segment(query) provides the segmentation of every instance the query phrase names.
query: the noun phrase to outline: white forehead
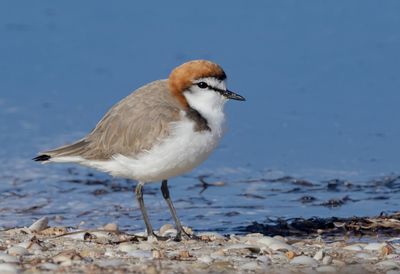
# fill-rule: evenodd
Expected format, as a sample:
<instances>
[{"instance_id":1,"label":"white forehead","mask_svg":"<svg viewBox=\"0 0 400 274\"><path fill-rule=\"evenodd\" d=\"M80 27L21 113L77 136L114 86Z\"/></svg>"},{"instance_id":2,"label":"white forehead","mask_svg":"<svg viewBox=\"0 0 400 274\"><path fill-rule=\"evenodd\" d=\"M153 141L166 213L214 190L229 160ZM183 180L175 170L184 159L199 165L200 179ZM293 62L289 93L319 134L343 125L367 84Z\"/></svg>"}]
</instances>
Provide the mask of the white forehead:
<instances>
[{"instance_id":1,"label":"white forehead","mask_svg":"<svg viewBox=\"0 0 400 274\"><path fill-rule=\"evenodd\" d=\"M195 80L194 83L196 84L202 82L208 83L207 84L208 86L218 88L224 90L226 90L226 80L221 80L214 77L206 77L204 78L200 78Z\"/></svg>"}]
</instances>

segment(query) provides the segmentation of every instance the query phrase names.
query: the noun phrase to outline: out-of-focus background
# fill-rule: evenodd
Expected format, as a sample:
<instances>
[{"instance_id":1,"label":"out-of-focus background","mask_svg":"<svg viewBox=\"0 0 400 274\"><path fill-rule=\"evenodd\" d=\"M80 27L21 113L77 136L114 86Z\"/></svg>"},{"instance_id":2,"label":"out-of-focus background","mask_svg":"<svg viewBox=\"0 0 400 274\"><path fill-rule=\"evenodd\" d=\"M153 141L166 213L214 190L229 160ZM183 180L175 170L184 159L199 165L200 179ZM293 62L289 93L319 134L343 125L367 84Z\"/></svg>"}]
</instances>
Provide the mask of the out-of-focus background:
<instances>
[{"instance_id":1,"label":"out-of-focus background","mask_svg":"<svg viewBox=\"0 0 400 274\"><path fill-rule=\"evenodd\" d=\"M154 80L167 77L172 68L186 61L194 59L209 59L222 65L229 77L229 88L246 97L247 102L228 102L229 129L219 149L201 166L190 174L171 180L173 198L184 222L198 228L230 231L254 221L263 222L269 217L290 217L372 215L398 208L400 185L399 179L400 115L400 1L203 1L190 3L183 1L162 2L106 1L65 2L43 1L3 1L0 5L0 227L22 226L43 215L52 217L53 221L71 225L84 221L90 226L97 226L110 221L118 222L124 229L142 229L143 225L131 190L134 184L86 169L64 165L40 165L30 160L39 151L71 142L85 135L112 105L140 86ZM148 185L146 200L156 225L169 221L168 212L158 191L159 184ZM218 183L203 191L198 177L204 175L208 183Z\"/></svg>"}]
</instances>

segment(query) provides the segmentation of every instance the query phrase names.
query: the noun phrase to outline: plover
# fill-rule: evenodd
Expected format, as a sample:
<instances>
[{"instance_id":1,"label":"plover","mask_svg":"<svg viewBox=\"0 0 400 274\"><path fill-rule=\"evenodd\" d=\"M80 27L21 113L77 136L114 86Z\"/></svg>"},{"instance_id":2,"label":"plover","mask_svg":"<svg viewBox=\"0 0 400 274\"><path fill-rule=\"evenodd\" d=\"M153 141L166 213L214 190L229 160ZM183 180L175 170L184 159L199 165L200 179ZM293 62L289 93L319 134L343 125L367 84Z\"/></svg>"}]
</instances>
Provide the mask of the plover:
<instances>
[{"instance_id":1,"label":"plover","mask_svg":"<svg viewBox=\"0 0 400 274\"><path fill-rule=\"evenodd\" d=\"M168 205L170 211L176 225L178 240L183 236L189 236L183 229L170 197L167 180L174 177L190 171L204 161L217 146L223 134L225 116L223 111L224 105L228 99L244 101L245 98L227 89L225 71L218 65L208 60L195 60L183 64L172 70L168 79L154 81L136 90L111 108L88 135L74 143L41 153L33 159L44 163L53 162L76 163L109 173L113 176L133 179L138 181L135 191L137 200L144 220L148 235L160 238L154 232L144 205L143 194L143 187L145 183L161 181L161 192Z\"/></svg>"}]
</instances>

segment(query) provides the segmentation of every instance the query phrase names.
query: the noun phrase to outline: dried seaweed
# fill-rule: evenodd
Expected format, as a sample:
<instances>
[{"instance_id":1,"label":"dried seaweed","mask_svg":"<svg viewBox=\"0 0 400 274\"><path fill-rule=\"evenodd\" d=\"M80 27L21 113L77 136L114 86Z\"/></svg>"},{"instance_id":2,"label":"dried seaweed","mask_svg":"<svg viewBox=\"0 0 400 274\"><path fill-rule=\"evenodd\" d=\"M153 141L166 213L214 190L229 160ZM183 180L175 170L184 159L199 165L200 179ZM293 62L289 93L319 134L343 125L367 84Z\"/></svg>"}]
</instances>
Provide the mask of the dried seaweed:
<instances>
[{"instance_id":1,"label":"dried seaweed","mask_svg":"<svg viewBox=\"0 0 400 274\"><path fill-rule=\"evenodd\" d=\"M340 234L346 236L362 236L367 235L372 236L376 236L380 235L385 236L398 236L400 232L400 211L389 215L381 213L381 215L374 217L362 217L340 218L336 217L324 218L315 217L307 219L303 218L268 220L267 223L263 224L255 222L245 227L238 229L242 232L247 233L261 233L265 235L276 235L302 237L314 236L318 235L327 236L336 236Z\"/></svg>"}]
</instances>

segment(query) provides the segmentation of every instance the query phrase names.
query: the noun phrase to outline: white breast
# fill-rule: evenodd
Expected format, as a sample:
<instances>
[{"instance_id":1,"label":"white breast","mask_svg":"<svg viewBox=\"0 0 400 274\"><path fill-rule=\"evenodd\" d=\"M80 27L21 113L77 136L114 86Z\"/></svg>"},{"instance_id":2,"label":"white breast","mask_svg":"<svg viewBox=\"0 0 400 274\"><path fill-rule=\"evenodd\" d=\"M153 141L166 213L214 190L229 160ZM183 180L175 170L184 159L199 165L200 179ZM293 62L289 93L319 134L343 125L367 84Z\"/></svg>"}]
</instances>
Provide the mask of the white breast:
<instances>
[{"instance_id":1,"label":"white breast","mask_svg":"<svg viewBox=\"0 0 400 274\"><path fill-rule=\"evenodd\" d=\"M114 156L112 160L106 161L89 161L82 163L109 173L114 176L129 178L145 182L152 182L170 178L180 175L189 171L204 161L216 147L223 134L224 116L222 112L219 118L208 124L212 131L194 131L195 123L182 115L182 120L178 122L173 123L171 133L167 139L163 140L157 145L150 150L143 152L135 157L131 157L118 154Z\"/></svg>"}]
</instances>

